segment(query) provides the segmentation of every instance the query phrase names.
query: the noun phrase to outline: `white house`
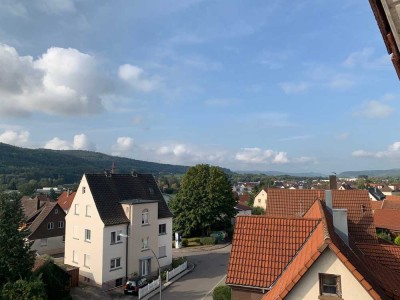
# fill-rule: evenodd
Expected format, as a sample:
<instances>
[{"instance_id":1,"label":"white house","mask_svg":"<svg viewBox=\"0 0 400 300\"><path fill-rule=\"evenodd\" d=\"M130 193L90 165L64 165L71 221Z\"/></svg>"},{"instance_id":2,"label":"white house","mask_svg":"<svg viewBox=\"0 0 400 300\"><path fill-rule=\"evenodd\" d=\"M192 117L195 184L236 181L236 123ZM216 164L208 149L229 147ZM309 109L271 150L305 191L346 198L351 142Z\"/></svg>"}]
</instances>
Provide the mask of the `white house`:
<instances>
[{"instance_id":1,"label":"white house","mask_svg":"<svg viewBox=\"0 0 400 300\"><path fill-rule=\"evenodd\" d=\"M146 276L158 271L157 259L162 268L172 263L172 215L152 175L135 173L129 174L115 174L106 172L102 174L84 174L74 199L73 205L66 217L65 258L64 262L80 268L80 279L88 283L107 289L123 285L128 277L135 275Z\"/></svg>"},{"instance_id":2,"label":"white house","mask_svg":"<svg viewBox=\"0 0 400 300\"><path fill-rule=\"evenodd\" d=\"M261 207L265 210L266 210L267 198L267 190L265 189L263 189L255 196L253 206L256 207Z\"/></svg>"}]
</instances>

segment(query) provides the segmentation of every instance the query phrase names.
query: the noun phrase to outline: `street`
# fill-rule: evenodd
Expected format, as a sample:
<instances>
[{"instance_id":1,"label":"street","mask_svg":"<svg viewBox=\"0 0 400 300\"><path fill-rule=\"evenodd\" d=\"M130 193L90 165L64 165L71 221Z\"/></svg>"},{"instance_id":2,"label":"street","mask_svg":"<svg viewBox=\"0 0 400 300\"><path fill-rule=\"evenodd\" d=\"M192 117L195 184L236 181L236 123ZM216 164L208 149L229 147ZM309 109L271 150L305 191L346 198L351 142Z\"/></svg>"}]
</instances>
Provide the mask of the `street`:
<instances>
[{"instance_id":1,"label":"street","mask_svg":"<svg viewBox=\"0 0 400 300\"><path fill-rule=\"evenodd\" d=\"M166 300L187 299L212 300L212 291L218 284L224 284L231 249L231 245L226 247L221 249L210 251L202 251L177 254L173 256L186 256L190 262L195 263L195 269L190 273L175 282L168 288L162 291L162 299ZM159 299L158 294L150 299L155 300Z\"/></svg>"}]
</instances>

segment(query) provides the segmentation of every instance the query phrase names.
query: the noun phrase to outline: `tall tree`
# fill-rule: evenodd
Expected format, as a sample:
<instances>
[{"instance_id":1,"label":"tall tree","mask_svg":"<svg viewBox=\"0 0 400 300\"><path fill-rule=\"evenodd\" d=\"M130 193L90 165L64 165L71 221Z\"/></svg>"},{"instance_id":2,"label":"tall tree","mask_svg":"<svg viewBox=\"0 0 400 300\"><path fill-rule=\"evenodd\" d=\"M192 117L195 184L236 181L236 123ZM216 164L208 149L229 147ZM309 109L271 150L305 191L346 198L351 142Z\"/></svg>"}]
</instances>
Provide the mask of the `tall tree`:
<instances>
[{"instance_id":1,"label":"tall tree","mask_svg":"<svg viewBox=\"0 0 400 300\"><path fill-rule=\"evenodd\" d=\"M200 164L190 168L182 179L181 188L176 196L170 202L170 207L174 215L174 231L181 231L183 235L206 234L213 229L217 229L225 224L229 224L230 220L236 213L234 208L237 202L233 195L231 185L226 174L220 168L204 164Z\"/></svg>"},{"instance_id":2,"label":"tall tree","mask_svg":"<svg viewBox=\"0 0 400 300\"><path fill-rule=\"evenodd\" d=\"M34 262L34 253L30 248L30 243L26 241L29 234L29 231L20 227L25 223L21 202L17 194L4 194L0 194L0 277L0 288L7 282L14 282L20 279L25 279L30 277L32 273L31 272Z\"/></svg>"}]
</instances>

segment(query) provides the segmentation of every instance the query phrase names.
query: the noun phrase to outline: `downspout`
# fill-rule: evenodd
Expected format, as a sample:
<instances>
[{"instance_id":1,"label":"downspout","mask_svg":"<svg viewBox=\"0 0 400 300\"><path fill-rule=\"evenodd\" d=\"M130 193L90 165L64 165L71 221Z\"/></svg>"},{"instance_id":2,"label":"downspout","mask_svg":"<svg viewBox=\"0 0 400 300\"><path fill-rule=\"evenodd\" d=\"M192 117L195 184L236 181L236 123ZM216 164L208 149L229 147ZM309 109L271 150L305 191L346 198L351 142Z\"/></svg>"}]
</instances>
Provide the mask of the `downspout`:
<instances>
[{"instance_id":1,"label":"downspout","mask_svg":"<svg viewBox=\"0 0 400 300\"><path fill-rule=\"evenodd\" d=\"M127 237L126 242L126 280L130 279L128 277L128 249L129 237ZM129 224L128 222L127 227L127 231L126 231L128 235Z\"/></svg>"}]
</instances>

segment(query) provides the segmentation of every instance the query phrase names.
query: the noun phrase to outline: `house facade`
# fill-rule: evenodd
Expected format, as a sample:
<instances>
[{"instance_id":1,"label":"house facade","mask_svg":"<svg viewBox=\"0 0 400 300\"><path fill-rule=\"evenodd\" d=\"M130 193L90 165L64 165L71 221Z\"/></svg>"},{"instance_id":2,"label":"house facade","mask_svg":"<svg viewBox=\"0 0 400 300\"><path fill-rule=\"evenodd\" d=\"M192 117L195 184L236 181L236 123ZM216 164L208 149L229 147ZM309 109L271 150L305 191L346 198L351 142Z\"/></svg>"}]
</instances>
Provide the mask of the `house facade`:
<instances>
[{"instance_id":1,"label":"house facade","mask_svg":"<svg viewBox=\"0 0 400 300\"><path fill-rule=\"evenodd\" d=\"M158 271L158 261L161 267L169 265L172 261L172 216L152 175L148 174L106 174L84 174L66 219L65 263L80 267L80 280L108 289L125 284L126 279L134 275L147 276Z\"/></svg>"},{"instance_id":2,"label":"house facade","mask_svg":"<svg viewBox=\"0 0 400 300\"><path fill-rule=\"evenodd\" d=\"M261 207L265 210L266 210L267 202L267 190L265 189L263 189L255 196L253 206L256 207Z\"/></svg>"}]
</instances>

